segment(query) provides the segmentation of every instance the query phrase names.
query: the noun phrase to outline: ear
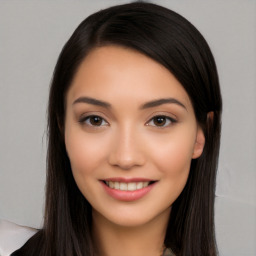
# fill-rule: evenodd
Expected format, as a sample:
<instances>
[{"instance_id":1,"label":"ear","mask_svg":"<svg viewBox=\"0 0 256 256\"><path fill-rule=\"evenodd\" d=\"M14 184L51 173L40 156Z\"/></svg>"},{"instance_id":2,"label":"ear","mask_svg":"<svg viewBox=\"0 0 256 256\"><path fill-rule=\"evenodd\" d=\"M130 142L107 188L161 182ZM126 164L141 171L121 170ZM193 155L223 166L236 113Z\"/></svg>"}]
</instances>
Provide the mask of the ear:
<instances>
[{"instance_id":1,"label":"ear","mask_svg":"<svg viewBox=\"0 0 256 256\"><path fill-rule=\"evenodd\" d=\"M201 127L198 126L197 131L196 140L194 145L194 149L193 153L192 158L195 159L200 157L203 151L205 143L205 136Z\"/></svg>"}]
</instances>

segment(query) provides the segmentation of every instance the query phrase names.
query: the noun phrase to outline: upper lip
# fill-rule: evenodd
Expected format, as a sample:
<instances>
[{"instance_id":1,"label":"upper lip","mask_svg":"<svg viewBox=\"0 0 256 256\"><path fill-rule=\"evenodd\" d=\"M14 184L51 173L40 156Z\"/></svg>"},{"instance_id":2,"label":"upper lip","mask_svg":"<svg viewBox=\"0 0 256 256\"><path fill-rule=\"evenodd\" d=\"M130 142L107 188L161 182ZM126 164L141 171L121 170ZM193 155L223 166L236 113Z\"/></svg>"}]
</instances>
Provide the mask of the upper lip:
<instances>
[{"instance_id":1,"label":"upper lip","mask_svg":"<svg viewBox=\"0 0 256 256\"><path fill-rule=\"evenodd\" d=\"M114 178L110 178L104 179L104 181L108 181L121 182L127 183L132 182L145 182L156 181L151 179L146 178L134 177L130 178L120 177L112 177Z\"/></svg>"}]
</instances>

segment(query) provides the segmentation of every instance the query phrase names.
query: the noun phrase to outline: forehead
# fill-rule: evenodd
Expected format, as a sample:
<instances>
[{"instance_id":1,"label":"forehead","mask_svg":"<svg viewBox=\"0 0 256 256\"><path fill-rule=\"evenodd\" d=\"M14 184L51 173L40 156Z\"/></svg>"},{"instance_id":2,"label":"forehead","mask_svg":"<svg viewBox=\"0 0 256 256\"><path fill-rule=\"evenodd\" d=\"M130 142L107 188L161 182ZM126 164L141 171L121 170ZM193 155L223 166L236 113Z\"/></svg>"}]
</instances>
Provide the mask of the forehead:
<instances>
[{"instance_id":1,"label":"forehead","mask_svg":"<svg viewBox=\"0 0 256 256\"><path fill-rule=\"evenodd\" d=\"M74 99L80 96L96 97L103 100L110 99L118 95L119 98L128 99L136 101L151 100L154 98L158 98L175 97L181 100L186 104L191 106L190 100L184 88L168 69L159 63L148 57L134 50L116 46L106 46L102 47L96 48L90 52L80 65L67 94L68 100Z\"/></svg>"}]
</instances>

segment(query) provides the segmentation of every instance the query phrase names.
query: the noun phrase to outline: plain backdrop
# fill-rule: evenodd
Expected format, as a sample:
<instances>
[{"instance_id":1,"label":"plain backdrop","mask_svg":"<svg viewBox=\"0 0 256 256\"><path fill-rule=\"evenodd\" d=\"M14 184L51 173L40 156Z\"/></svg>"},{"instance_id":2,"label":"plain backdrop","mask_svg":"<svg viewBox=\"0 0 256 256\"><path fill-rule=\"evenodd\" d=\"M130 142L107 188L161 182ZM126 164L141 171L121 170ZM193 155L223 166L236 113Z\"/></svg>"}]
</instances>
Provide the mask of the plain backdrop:
<instances>
[{"instance_id":1,"label":"plain backdrop","mask_svg":"<svg viewBox=\"0 0 256 256\"><path fill-rule=\"evenodd\" d=\"M129 2L118 0L98 0L94 1L84 0L63 1L43 0L0 0L0 7L0 218L24 225L35 227L40 227L42 223L44 200L46 142L46 109L49 85L51 80L52 72L61 49L74 30L85 17L97 10L116 4ZM216 226L217 240L221 256L256 256L256 99L256 0L171 0L169 1L150 1L170 8L184 16L194 24L206 38L214 54L219 72L224 105L220 161L218 171L216 197Z\"/></svg>"}]
</instances>

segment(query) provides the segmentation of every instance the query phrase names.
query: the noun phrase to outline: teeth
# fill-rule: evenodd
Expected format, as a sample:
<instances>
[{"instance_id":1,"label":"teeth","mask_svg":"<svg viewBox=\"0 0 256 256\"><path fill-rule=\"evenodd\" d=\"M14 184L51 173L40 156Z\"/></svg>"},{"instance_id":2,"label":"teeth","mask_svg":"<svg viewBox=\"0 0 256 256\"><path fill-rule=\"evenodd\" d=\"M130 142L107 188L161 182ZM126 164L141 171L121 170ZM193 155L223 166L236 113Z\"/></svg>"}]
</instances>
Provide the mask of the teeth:
<instances>
[{"instance_id":1,"label":"teeth","mask_svg":"<svg viewBox=\"0 0 256 256\"><path fill-rule=\"evenodd\" d=\"M149 182L143 182L143 187L144 187L148 186Z\"/></svg>"},{"instance_id":2,"label":"teeth","mask_svg":"<svg viewBox=\"0 0 256 256\"><path fill-rule=\"evenodd\" d=\"M114 187L115 189L119 189L120 185L119 182L115 182Z\"/></svg>"},{"instance_id":3,"label":"teeth","mask_svg":"<svg viewBox=\"0 0 256 256\"><path fill-rule=\"evenodd\" d=\"M119 188L119 190L127 190L127 183L122 183L121 181Z\"/></svg>"},{"instance_id":4,"label":"teeth","mask_svg":"<svg viewBox=\"0 0 256 256\"><path fill-rule=\"evenodd\" d=\"M143 182L138 182L137 185L137 189L139 189L143 188Z\"/></svg>"},{"instance_id":5,"label":"teeth","mask_svg":"<svg viewBox=\"0 0 256 256\"><path fill-rule=\"evenodd\" d=\"M109 186L110 188L114 188L115 187L114 182L110 181L109 182Z\"/></svg>"},{"instance_id":6,"label":"teeth","mask_svg":"<svg viewBox=\"0 0 256 256\"><path fill-rule=\"evenodd\" d=\"M132 191L136 190L136 183L128 183L127 188L127 190Z\"/></svg>"},{"instance_id":7,"label":"teeth","mask_svg":"<svg viewBox=\"0 0 256 256\"><path fill-rule=\"evenodd\" d=\"M134 191L140 189L141 189L148 186L149 184L149 182L130 182L128 183L122 182L106 181L107 186L109 186L111 188L120 190L125 191Z\"/></svg>"}]
</instances>

